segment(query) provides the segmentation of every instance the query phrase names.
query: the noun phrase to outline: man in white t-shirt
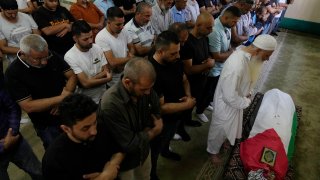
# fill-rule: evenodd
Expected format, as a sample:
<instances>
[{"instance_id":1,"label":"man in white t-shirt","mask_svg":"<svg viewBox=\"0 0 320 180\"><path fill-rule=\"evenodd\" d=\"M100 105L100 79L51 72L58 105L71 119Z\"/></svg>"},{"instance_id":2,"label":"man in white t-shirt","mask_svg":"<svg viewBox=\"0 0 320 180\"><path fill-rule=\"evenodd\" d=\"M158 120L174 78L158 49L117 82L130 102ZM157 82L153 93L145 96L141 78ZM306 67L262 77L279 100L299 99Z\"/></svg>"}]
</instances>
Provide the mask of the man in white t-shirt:
<instances>
[{"instance_id":1,"label":"man in white t-shirt","mask_svg":"<svg viewBox=\"0 0 320 180\"><path fill-rule=\"evenodd\" d=\"M8 55L6 56L10 62L14 60L19 49L19 43L22 37L29 34L40 34L38 27L34 20L28 15L20 12L18 12L18 3L14 0L1 0L0 3L1 8L0 23L0 48L3 53Z\"/></svg>"},{"instance_id":2,"label":"man in white t-shirt","mask_svg":"<svg viewBox=\"0 0 320 180\"><path fill-rule=\"evenodd\" d=\"M78 20L73 23L72 28L73 38L76 43L64 56L65 61L67 62L76 74L81 86L77 90L78 93L84 94L90 97L98 104L103 94L106 89L106 83L110 81L112 77L107 66L107 62L103 52L101 48L97 45L93 43L93 38L92 29L86 21L82 20Z\"/></svg>"},{"instance_id":3,"label":"man in white t-shirt","mask_svg":"<svg viewBox=\"0 0 320 180\"><path fill-rule=\"evenodd\" d=\"M134 53L134 48L132 44L132 39L127 31L122 31L125 22L124 18L124 14L122 10L118 7L110 7L107 12L107 26L98 33L95 40L96 44L100 46L104 52L104 54L110 65L113 75L112 81L109 82L108 85L111 86L120 80L120 77L123 70L125 64L133 57Z\"/></svg>"}]
</instances>

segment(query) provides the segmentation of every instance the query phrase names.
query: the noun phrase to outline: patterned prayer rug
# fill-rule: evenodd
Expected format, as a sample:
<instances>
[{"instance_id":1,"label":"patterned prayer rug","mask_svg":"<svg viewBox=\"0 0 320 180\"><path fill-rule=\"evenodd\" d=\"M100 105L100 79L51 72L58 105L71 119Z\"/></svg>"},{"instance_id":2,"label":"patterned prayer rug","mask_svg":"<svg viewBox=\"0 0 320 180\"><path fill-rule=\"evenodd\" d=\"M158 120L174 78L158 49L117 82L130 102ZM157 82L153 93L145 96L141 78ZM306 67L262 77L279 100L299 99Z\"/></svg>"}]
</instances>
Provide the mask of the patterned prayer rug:
<instances>
[{"instance_id":1,"label":"patterned prayer rug","mask_svg":"<svg viewBox=\"0 0 320 180\"><path fill-rule=\"evenodd\" d=\"M220 166L216 167L213 166L209 158L203 166L201 170L196 179L199 180L215 180L219 179L232 180L243 180L248 178L243 168L243 165L240 158L240 141L237 141L233 149L223 153L222 157L224 164ZM257 114L263 98L263 94L257 93L252 103L244 112L243 133L243 137L245 140L248 136L254 122L254 120ZM294 172L291 164L288 169L287 176L286 174L285 180L290 180L294 179ZM296 106L297 117L299 122L301 118L302 112L302 107Z\"/></svg>"}]
</instances>

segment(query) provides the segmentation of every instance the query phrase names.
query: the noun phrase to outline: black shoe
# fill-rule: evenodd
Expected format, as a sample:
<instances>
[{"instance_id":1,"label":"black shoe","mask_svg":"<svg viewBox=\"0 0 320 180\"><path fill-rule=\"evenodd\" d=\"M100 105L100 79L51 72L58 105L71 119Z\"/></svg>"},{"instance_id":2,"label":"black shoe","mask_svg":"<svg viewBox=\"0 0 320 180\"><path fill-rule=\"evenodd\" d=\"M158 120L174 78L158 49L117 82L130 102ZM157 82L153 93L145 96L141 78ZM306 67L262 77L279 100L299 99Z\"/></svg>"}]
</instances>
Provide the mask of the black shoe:
<instances>
[{"instance_id":1,"label":"black shoe","mask_svg":"<svg viewBox=\"0 0 320 180\"><path fill-rule=\"evenodd\" d=\"M279 35L275 32L271 32L271 35L276 36L277 36Z\"/></svg>"},{"instance_id":2,"label":"black shoe","mask_svg":"<svg viewBox=\"0 0 320 180\"><path fill-rule=\"evenodd\" d=\"M162 157L176 161L180 161L181 160L181 156L178 154L171 151L165 151L167 152L162 152L161 155Z\"/></svg>"},{"instance_id":3,"label":"black shoe","mask_svg":"<svg viewBox=\"0 0 320 180\"><path fill-rule=\"evenodd\" d=\"M199 121L193 120L187 120L186 122L185 120L185 125L195 127L200 127L202 125Z\"/></svg>"},{"instance_id":4,"label":"black shoe","mask_svg":"<svg viewBox=\"0 0 320 180\"><path fill-rule=\"evenodd\" d=\"M180 131L176 133L179 134L184 142L185 140L186 142L191 140L191 138L188 133L184 130Z\"/></svg>"},{"instance_id":5,"label":"black shoe","mask_svg":"<svg viewBox=\"0 0 320 180\"><path fill-rule=\"evenodd\" d=\"M150 176L150 180L160 180L158 176L155 174Z\"/></svg>"}]
</instances>

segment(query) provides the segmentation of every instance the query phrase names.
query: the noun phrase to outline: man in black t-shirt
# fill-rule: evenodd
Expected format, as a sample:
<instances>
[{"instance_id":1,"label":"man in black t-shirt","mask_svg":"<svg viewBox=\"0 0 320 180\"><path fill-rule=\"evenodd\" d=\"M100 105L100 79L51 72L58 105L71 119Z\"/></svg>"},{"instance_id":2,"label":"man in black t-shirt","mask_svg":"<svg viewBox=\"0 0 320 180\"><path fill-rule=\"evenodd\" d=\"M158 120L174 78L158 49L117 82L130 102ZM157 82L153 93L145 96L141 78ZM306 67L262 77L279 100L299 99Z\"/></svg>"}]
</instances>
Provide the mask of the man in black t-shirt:
<instances>
[{"instance_id":1,"label":"man in black t-shirt","mask_svg":"<svg viewBox=\"0 0 320 180\"><path fill-rule=\"evenodd\" d=\"M46 151L42 161L43 173L44 179L49 180L69 180L92 179L115 179L124 156L118 149L116 144L108 133L108 132L101 129L99 123L97 123L97 115L96 111L98 106L90 97L80 94L75 94L65 98L60 104L59 109L62 123L61 128L64 132L54 141Z\"/></svg>"},{"instance_id":2,"label":"man in black t-shirt","mask_svg":"<svg viewBox=\"0 0 320 180\"><path fill-rule=\"evenodd\" d=\"M198 114L203 114L203 112L206 107L206 102L204 98L204 93L207 92L204 88L205 88L207 78L207 74L210 69L213 68L215 62L210 56L209 52L208 35L212 32L212 28L214 24L214 20L211 14L204 12L199 15L196 21L196 26L192 29L186 42L181 48L180 53L182 61L183 59L184 68L184 72L187 74L191 89L191 95L196 98L197 103L196 104L197 109L196 112ZM204 122L208 121L205 116L206 120L199 119Z\"/></svg>"},{"instance_id":3,"label":"man in black t-shirt","mask_svg":"<svg viewBox=\"0 0 320 180\"><path fill-rule=\"evenodd\" d=\"M7 87L12 97L29 116L38 135L41 139L45 148L51 143L56 136L60 134L59 121L57 114L57 107L64 97L72 93L75 89L77 81L76 76L66 62L54 53L50 53L46 42L40 35L31 34L22 38L20 42L20 50L17 55L17 57L8 68L6 72Z\"/></svg>"},{"instance_id":4,"label":"man in black t-shirt","mask_svg":"<svg viewBox=\"0 0 320 180\"><path fill-rule=\"evenodd\" d=\"M154 89L157 93L160 99L160 103L164 128L161 133L160 139L152 141L152 165L151 178L156 180L156 169L157 159L160 152L162 156L170 159L179 161L181 159L180 155L169 150L169 144L176 131L181 135L184 141L190 141L190 136L185 132L183 121L186 115L185 111L193 108L196 102L195 99L191 95L189 84L186 76L183 71L183 65L179 58L180 42L178 37L174 32L168 31L163 31L157 38L155 44L155 53L149 59L153 65L157 74L156 80L154 85Z\"/></svg>"},{"instance_id":5,"label":"man in black t-shirt","mask_svg":"<svg viewBox=\"0 0 320 180\"><path fill-rule=\"evenodd\" d=\"M33 14L33 18L38 25L43 34L43 36L49 44L49 48L57 53L64 58L65 53L75 44L72 38L71 29L71 23L75 21L74 17L70 13L67 9L59 5L58 0L44 0L43 5L36 10Z\"/></svg>"}]
</instances>

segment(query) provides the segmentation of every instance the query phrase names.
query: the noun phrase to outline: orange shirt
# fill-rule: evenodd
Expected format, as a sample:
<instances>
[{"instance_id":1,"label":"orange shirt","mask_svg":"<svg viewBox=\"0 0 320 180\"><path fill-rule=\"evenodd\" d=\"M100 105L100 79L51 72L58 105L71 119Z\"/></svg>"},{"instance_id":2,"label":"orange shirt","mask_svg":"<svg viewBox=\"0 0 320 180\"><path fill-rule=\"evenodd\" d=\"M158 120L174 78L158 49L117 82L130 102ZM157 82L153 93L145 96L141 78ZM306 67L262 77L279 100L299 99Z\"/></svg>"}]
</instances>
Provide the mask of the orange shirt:
<instances>
[{"instance_id":1,"label":"orange shirt","mask_svg":"<svg viewBox=\"0 0 320 180\"><path fill-rule=\"evenodd\" d=\"M70 12L76 20L82 19L89 23L96 24L98 24L100 20L101 15L102 16L104 17L104 15L92 2L88 2L87 7L88 8L86 8L81 5L76 3L72 4L70 8Z\"/></svg>"}]
</instances>

